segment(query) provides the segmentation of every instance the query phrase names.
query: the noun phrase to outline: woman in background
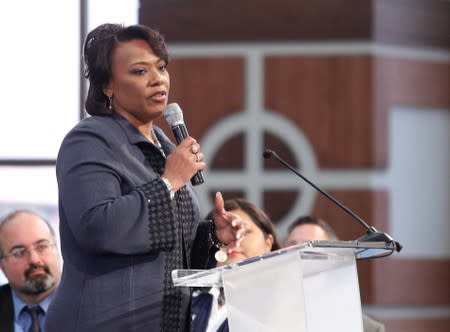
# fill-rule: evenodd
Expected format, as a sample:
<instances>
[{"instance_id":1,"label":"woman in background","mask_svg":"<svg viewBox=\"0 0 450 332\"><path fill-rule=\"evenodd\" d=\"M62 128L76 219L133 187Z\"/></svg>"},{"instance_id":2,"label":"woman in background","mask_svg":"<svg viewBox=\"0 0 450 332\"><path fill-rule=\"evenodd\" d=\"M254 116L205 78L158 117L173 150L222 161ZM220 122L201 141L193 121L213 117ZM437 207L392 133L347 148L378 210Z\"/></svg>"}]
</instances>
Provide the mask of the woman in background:
<instances>
[{"instance_id":1,"label":"woman in background","mask_svg":"<svg viewBox=\"0 0 450 332\"><path fill-rule=\"evenodd\" d=\"M260 209L253 204L244 199L239 198L235 199L226 200L224 206L226 211L233 213L242 223L245 229L245 237L231 243L227 246L223 246L215 255L220 261L211 267L220 266L233 263L279 249L281 248L277 240L274 227L271 221L264 211ZM193 332L224 332L229 331L227 318L227 314L223 290L214 287L207 289L202 289L193 293ZM207 218L212 217L215 213L211 211Z\"/></svg>"}]
</instances>

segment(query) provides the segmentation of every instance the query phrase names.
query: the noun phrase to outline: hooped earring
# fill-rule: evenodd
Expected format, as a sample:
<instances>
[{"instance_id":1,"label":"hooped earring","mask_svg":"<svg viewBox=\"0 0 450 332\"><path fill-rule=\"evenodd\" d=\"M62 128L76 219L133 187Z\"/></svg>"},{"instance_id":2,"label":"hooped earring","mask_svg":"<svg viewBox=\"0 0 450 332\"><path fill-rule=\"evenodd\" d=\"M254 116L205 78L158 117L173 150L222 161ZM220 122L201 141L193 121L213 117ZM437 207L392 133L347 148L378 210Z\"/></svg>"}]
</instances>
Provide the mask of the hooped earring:
<instances>
[{"instance_id":1,"label":"hooped earring","mask_svg":"<svg viewBox=\"0 0 450 332\"><path fill-rule=\"evenodd\" d=\"M108 97L108 110L112 110L113 107L112 106L113 95L109 96Z\"/></svg>"}]
</instances>

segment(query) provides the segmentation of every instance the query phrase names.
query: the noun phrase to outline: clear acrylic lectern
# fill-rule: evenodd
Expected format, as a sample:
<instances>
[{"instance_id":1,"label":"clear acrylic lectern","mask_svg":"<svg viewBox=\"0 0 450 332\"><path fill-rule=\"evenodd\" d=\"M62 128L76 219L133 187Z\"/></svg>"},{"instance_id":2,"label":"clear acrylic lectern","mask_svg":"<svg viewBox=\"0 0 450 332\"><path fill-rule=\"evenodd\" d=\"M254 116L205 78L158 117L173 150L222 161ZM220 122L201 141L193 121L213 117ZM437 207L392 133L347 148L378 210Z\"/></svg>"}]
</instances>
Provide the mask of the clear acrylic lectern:
<instances>
[{"instance_id":1,"label":"clear acrylic lectern","mask_svg":"<svg viewBox=\"0 0 450 332\"><path fill-rule=\"evenodd\" d=\"M356 259L389 255L394 249L389 243L348 241L312 241L305 244L282 249L236 263L208 270L173 270L172 276L175 286L200 287L223 287L226 300L229 327L231 332L288 332L292 331L299 332L362 332L362 316Z\"/></svg>"}]
</instances>

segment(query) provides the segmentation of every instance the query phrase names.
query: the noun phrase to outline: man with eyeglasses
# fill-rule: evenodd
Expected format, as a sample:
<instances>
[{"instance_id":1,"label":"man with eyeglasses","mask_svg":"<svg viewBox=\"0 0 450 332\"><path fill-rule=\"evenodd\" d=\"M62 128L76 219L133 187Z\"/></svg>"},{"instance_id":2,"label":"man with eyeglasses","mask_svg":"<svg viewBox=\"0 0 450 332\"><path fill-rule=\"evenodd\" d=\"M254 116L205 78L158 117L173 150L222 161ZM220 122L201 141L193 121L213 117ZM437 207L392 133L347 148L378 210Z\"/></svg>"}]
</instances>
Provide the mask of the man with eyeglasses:
<instances>
[{"instance_id":1,"label":"man with eyeglasses","mask_svg":"<svg viewBox=\"0 0 450 332\"><path fill-rule=\"evenodd\" d=\"M52 299L52 295L60 280L62 260L56 245L56 240L54 231L49 223L36 213L26 210L17 210L0 219L0 266L9 283L0 287L0 332L44 332L45 313Z\"/></svg>"}]
</instances>

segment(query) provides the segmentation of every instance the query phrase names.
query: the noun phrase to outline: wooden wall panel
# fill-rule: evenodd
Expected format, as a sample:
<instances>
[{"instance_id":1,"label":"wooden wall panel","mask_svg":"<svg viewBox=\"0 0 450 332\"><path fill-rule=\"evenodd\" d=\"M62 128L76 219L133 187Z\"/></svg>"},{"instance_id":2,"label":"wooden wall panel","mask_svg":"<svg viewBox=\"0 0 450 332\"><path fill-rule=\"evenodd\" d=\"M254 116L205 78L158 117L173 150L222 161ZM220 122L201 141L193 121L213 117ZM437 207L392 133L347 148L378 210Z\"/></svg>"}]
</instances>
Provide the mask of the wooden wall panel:
<instances>
[{"instance_id":1,"label":"wooden wall panel","mask_svg":"<svg viewBox=\"0 0 450 332\"><path fill-rule=\"evenodd\" d=\"M242 170L244 167L244 160L245 138L245 133L241 133L227 140L223 144L215 154L216 155L209 156L211 165L211 169L218 170Z\"/></svg>"},{"instance_id":2,"label":"wooden wall panel","mask_svg":"<svg viewBox=\"0 0 450 332\"><path fill-rule=\"evenodd\" d=\"M276 1L266 0L243 0L232 2L225 0L210 1L206 0L142 0L139 15L139 22L160 29L169 41L174 42L275 41L344 40L375 40L386 44L448 48L450 44L450 26L449 21L450 2L443 0L316 0L312 2L308 0L280 0Z\"/></svg>"},{"instance_id":3,"label":"wooden wall panel","mask_svg":"<svg viewBox=\"0 0 450 332\"><path fill-rule=\"evenodd\" d=\"M372 62L371 58L367 56L339 55L314 55L310 56L278 56L268 57L265 62L265 108L281 113L295 123L306 135L312 144L317 155L320 168L370 168L372 164L371 138L372 122L372 82L371 78Z\"/></svg>"},{"instance_id":4,"label":"wooden wall panel","mask_svg":"<svg viewBox=\"0 0 450 332\"><path fill-rule=\"evenodd\" d=\"M139 16L139 22L159 28L170 42L249 41L315 40L319 39L328 40L358 40L371 38L371 0L315 0L312 7L310 0L279 0L275 2L270 0L244 0L236 1L218 0L214 1L204 0L187 1L183 0L142 0Z\"/></svg>"},{"instance_id":5,"label":"wooden wall panel","mask_svg":"<svg viewBox=\"0 0 450 332\"><path fill-rule=\"evenodd\" d=\"M374 205L376 198L380 200L379 196L387 196L387 192L377 192L369 190L327 190L330 194L354 212L370 226L373 226L379 229L387 229L387 223L386 219L378 220L374 219L375 209L382 207ZM343 240L352 240L365 235L366 231L364 227L332 202L325 197L319 195L314 208L313 213L330 223L336 231L337 235ZM387 198L384 203L387 204Z\"/></svg>"},{"instance_id":6,"label":"wooden wall panel","mask_svg":"<svg viewBox=\"0 0 450 332\"><path fill-rule=\"evenodd\" d=\"M413 59L394 57L380 55L375 58L375 72L377 95L378 98L383 100L387 104L396 105L400 104L442 108L450 108L450 80L449 76L450 70L450 65L449 61L432 61L424 59Z\"/></svg>"},{"instance_id":7,"label":"wooden wall panel","mask_svg":"<svg viewBox=\"0 0 450 332\"><path fill-rule=\"evenodd\" d=\"M421 259L417 258L403 259L400 257L376 260L374 280L375 300L376 304L393 305L450 305L450 259Z\"/></svg>"},{"instance_id":8,"label":"wooden wall panel","mask_svg":"<svg viewBox=\"0 0 450 332\"><path fill-rule=\"evenodd\" d=\"M228 57L224 58L176 58L171 61L168 68L171 78L171 88L169 98L169 102L177 102L182 109L185 121L192 136L198 139L201 139L202 134L217 121L238 110L242 110L244 106L244 64L243 59L236 57ZM161 118L158 123L163 127L168 128Z\"/></svg>"},{"instance_id":9,"label":"wooden wall panel","mask_svg":"<svg viewBox=\"0 0 450 332\"><path fill-rule=\"evenodd\" d=\"M384 320L385 328L387 332L399 332L403 331L412 332L448 332L450 329L450 318L444 319L413 319L409 320L405 319L396 319Z\"/></svg>"},{"instance_id":10,"label":"wooden wall panel","mask_svg":"<svg viewBox=\"0 0 450 332\"><path fill-rule=\"evenodd\" d=\"M292 208L292 207L298 196L302 194L301 191L280 190L278 191L265 191L264 194L263 204L263 208L276 226L280 220L286 216ZM279 238L280 241L284 241L286 239Z\"/></svg>"},{"instance_id":11,"label":"wooden wall panel","mask_svg":"<svg viewBox=\"0 0 450 332\"><path fill-rule=\"evenodd\" d=\"M450 48L450 20L449 16L450 10L450 2L443 0L373 0L374 33L373 31L374 39L380 42L397 45L400 44L414 46L420 46Z\"/></svg>"}]
</instances>

